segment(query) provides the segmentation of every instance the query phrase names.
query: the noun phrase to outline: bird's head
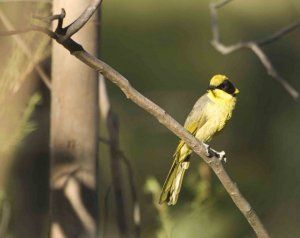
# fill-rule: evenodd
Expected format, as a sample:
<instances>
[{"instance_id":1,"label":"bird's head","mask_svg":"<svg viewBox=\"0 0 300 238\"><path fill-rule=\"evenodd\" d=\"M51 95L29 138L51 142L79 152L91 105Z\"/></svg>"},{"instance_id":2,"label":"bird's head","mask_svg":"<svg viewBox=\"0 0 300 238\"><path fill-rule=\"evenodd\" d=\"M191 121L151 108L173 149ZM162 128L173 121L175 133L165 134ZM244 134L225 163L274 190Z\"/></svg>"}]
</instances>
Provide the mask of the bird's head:
<instances>
[{"instance_id":1,"label":"bird's head","mask_svg":"<svg viewBox=\"0 0 300 238\"><path fill-rule=\"evenodd\" d=\"M221 99L229 99L236 96L239 92L239 91L228 79L225 75L217 75L213 76L210 82L209 86L207 90L209 94L216 98Z\"/></svg>"}]
</instances>

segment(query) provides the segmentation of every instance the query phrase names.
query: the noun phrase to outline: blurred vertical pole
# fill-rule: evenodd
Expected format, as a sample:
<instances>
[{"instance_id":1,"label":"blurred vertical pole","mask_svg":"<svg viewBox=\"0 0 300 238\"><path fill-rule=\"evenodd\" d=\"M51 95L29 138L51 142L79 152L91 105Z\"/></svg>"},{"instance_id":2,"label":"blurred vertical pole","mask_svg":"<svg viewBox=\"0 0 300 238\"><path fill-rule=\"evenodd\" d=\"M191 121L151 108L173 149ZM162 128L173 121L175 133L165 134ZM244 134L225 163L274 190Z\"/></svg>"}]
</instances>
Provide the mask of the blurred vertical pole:
<instances>
[{"instance_id":1,"label":"blurred vertical pole","mask_svg":"<svg viewBox=\"0 0 300 238\"><path fill-rule=\"evenodd\" d=\"M50 137L51 155L51 172L50 227L51 238L57 238L66 237L70 238L83 237L97 237L98 231L98 216L99 211L97 191L98 177L97 170L98 150L98 84L96 72L79 61L61 46L54 42L52 53L52 91L51 114L51 133ZM92 54L97 55L97 30L99 27L96 14L73 38ZM53 14L61 13L61 8L66 9L66 17L64 21L64 26L69 24L78 17L81 13L92 0L53 0Z\"/></svg>"}]
</instances>

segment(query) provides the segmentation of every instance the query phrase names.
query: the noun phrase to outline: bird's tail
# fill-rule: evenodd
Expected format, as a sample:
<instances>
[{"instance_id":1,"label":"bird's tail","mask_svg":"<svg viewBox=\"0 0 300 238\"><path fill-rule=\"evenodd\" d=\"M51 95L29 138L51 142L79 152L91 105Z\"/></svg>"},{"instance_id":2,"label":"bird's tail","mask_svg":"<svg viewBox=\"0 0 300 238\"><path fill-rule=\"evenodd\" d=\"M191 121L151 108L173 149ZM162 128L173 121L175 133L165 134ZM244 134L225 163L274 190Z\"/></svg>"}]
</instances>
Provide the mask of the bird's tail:
<instances>
[{"instance_id":1,"label":"bird's tail","mask_svg":"<svg viewBox=\"0 0 300 238\"><path fill-rule=\"evenodd\" d=\"M175 158L167 177L163 186L159 202L161 204L167 201L168 205L175 205L178 199L179 194L181 189L182 183L183 178L186 170L188 169L189 165L189 156L183 160L179 160L178 158ZM177 154L175 154L175 157L180 156Z\"/></svg>"}]
</instances>

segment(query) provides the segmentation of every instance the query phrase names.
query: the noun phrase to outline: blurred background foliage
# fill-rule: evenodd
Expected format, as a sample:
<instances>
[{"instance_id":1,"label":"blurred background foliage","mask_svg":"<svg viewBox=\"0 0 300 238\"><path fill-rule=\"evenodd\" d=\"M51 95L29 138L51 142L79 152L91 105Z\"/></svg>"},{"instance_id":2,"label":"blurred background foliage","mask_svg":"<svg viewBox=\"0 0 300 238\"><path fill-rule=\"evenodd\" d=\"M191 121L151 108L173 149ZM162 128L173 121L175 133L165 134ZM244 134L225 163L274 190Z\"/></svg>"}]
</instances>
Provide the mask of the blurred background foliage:
<instances>
[{"instance_id":1,"label":"blurred background foliage","mask_svg":"<svg viewBox=\"0 0 300 238\"><path fill-rule=\"evenodd\" d=\"M272 237L299 238L300 194L299 152L300 116L299 105L270 77L257 59L250 51L242 50L226 56L221 55L210 45L211 35L209 8L209 0L167 1L111 0L103 2L101 29L101 58L130 80L132 85L163 108L182 124L197 98L204 93L211 76L217 73L226 74L241 91L233 117L224 132L210 143L213 148L226 151L228 159L226 169L250 203L263 220ZM119 114L121 129L121 142L122 150L130 160L136 175L142 215L142 237L181 237L226 238L254 237L253 232L217 179L198 158L194 155L177 205L173 207L157 206L157 197L172 162L172 155L179 140L152 117L124 97L118 88L108 82L108 89L114 110ZM39 79L34 70L29 70L30 61L21 53L13 38L0 38L1 61L0 70L0 151L1 155L0 188L11 204L12 212L9 233L11 237L41 237L46 234L47 209L49 110L49 92ZM260 39L300 18L300 4L299 0L249 1L235 0L219 11L222 40L228 45L243 40ZM279 40L263 48L277 69L296 89L300 90L300 28ZM43 15L50 9L49 4L23 3L0 3L0 8L10 19L16 28L24 27L32 13ZM49 72L48 60L49 52L47 39L39 33L21 35L30 47L33 56L38 52L37 58ZM100 150L101 192L102 203L111 183L107 147L101 144ZM117 237L113 194L109 194L108 204L109 218L104 221L105 237ZM35 121L35 130L28 135L28 127L20 126ZM105 126L101 124L101 136L106 136ZM125 191L129 190L127 180L124 179ZM129 192L126 203L131 206ZM0 21L1 30L5 27ZM37 91L42 98L38 100ZM13 135L15 143L10 142Z\"/></svg>"},{"instance_id":2,"label":"blurred background foliage","mask_svg":"<svg viewBox=\"0 0 300 238\"><path fill-rule=\"evenodd\" d=\"M34 69L37 63L42 64L50 55L50 39L39 33L32 33L9 37L0 37L0 44L1 61L0 68L0 164L0 192L1 196L0 219L0 237L41 237L41 231L45 229L48 198L48 147L49 95ZM1 1L0 6L0 24L1 30L23 29L30 23L31 16L37 12L49 15L49 5L33 3L28 3L13 1ZM7 222L9 226L5 227Z\"/></svg>"}]
</instances>

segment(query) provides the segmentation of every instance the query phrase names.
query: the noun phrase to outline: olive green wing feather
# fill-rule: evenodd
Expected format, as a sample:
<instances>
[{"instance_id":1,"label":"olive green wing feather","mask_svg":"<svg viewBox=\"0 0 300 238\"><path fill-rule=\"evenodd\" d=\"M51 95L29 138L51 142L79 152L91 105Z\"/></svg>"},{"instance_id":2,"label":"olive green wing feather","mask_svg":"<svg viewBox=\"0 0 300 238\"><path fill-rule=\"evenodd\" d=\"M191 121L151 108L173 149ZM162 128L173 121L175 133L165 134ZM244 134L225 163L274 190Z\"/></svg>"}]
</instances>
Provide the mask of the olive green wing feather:
<instances>
[{"instance_id":1,"label":"olive green wing feather","mask_svg":"<svg viewBox=\"0 0 300 238\"><path fill-rule=\"evenodd\" d=\"M205 108L210 101L206 94L205 96L200 97L197 101L193 107L186 120L184 126L186 130L190 132L193 136L195 136L199 128L200 128L206 123L207 119L205 112ZM186 143L182 140L181 139L178 145L174 154L174 156L178 153L179 153L181 149L185 144ZM181 158L179 158L179 161L181 161Z\"/></svg>"},{"instance_id":2,"label":"olive green wing feather","mask_svg":"<svg viewBox=\"0 0 300 238\"><path fill-rule=\"evenodd\" d=\"M170 170L163 186L159 202L162 203L166 201L170 205L175 205L177 201L181 187L182 182L185 171L189 168L189 162L186 158L190 155L191 151L186 152L182 153L182 149L185 143L182 139L179 143L173 156L174 160ZM187 129L191 134L195 136L199 128L200 128L204 125L206 121L206 117L204 109L205 105L207 102L207 96L205 95L200 98L196 103L188 116L184 125L185 129Z\"/></svg>"}]
</instances>

